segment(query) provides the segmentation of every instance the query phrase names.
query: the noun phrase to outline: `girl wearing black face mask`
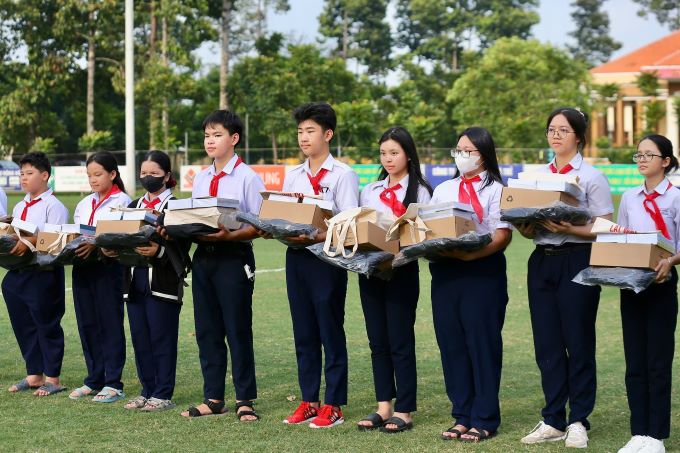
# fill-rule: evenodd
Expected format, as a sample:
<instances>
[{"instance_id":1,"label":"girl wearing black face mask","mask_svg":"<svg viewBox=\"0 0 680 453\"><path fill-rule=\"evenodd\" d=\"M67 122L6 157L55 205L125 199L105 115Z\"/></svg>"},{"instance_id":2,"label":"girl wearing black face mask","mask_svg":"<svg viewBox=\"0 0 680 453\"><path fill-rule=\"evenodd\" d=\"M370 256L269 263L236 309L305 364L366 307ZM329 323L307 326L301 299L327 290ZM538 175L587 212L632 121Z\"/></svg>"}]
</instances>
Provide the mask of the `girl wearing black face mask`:
<instances>
[{"instance_id":1,"label":"girl wearing black face mask","mask_svg":"<svg viewBox=\"0 0 680 453\"><path fill-rule=\"evenodd\" d=\"M163 241L143 247L137 247L136 252L150 260L149 266L129 268L126 274L125 296L137 370L142 386L141 394L124 405L126 409L154 412L166 410L176 406L171 400L174 389L175 381L179 319L182 301L182 290L190 259L188 255L190 244L177 241ZM147 193L131 203L128 207L152 209L162 212L170 199L174 199L171 189L177 184L172 175L169 156L162 151L149 151L141 165L140 181Z\"/></svg>"}]
</instances>

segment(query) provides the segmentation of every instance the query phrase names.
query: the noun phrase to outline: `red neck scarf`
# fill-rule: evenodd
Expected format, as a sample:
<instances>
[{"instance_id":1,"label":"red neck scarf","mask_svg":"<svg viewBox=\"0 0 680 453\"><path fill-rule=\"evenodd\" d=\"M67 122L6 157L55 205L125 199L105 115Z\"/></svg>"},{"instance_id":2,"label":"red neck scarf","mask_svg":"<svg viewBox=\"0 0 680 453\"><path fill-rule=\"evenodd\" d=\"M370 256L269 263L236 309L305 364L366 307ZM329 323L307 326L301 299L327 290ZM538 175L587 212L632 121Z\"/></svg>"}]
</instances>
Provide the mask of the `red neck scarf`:
<instances>
[{"instance_id":1,"label":"red neck scarf","mask_svg":"<svg viewBox=\"0 0 680 453\"><path fill-rule=\"evenodd\" d=\"M41 197L33 200L26 202L21 215L21 221L25 221L27 216L28 210L30 207L41 201Z\"/></svg>"},{"instance_id":2,"label":"red neck scarf","mask_svg":"<svg viewBox=\"0 0 680 453\"><path fill-rule=\"evenodd\" d=\"M573 168L570 163L569 163L562 168L558 172L557 168L554 163L550 163L549 167L552 173L566 174L567 173L573 169Z\"/></svg>"},{"instance_id":3,"label":"red neck scarf","mask_svg":"<svg viewBox=\"0 0 680 453\"><path fill-rule=\"evenodd\" d=\"M645 199L643 202L643 206L650 216L654 222L657 229L662 233L665 238L670 239L671 238L664 220L659 207L655 200L655 199L661 195L661 194L655 191L649 194L644 193ZM667 190L671 188L673 184L669 183Z\"/></svg>"},{"instance_id":4,"label":"red neck scarf","mask_svg":"<svg viewBox=\"0 0 680 453\"><path fill-rule=\"evenodd\" d=\"M459 203L470 204L473 208L481 224L483 218L483 209L480 203L476 192L472 183L481 181L481 177L477 175L467 180L462 174L459 189Z\"/></svg>"},{"instance_id":5,"label":"red neck scarf","mask_svg":"<svg viewBox=\"0 0 680 453\"><path fill-rule=\"evenodd\" d=\"M220 173L213 176L209 188L209 195L212 197L217 197L220 179L227 175L223 170ZM238 155L232 171L242 163L242 159Z\"/></svg>"},{"instance_id":6,"label":"red neck scarf","mask_svg":"<svg viewBox=\"0 0 680 453\"><path fill-rule=\"evenodd\" d=\"M321 191L320 183L323 178L328 172L328 170L322 167L315 176L312 176L311 173L306 173L314 191L314 194L318 196Z\"/></svg>"},{"instance_id":7,"label":"red neck scarf","mask_svg":"<svg viewBox=\"0 0 680 453\"><path fill-rule=\"evenodd\" d=\"M92 199L92 209L90 217L88 221L88 225L91 226L93 225L94 217L97 210L109 197L116 194L121 193L120 189L115 183L103 198L102 196L98 204L94 197Z\"/></svg>"},{"instance_id":8,"label":"red neck scarf","mask_svg":"<svg viewBox=\"0 0 680 453\"><path fill-rule=\"evenodd\" d=\"M395 192L403 187L399 183L394 186L390 188L385 188L380 194L380 199L384 204L390 208L393 214L398 217L402 216L406 211L406 207L398 199Z\"/></svg>"},{"instance_id":9,"label":"red neck scarf","mask_svg":"<svg viewBox=\"0 0 680 453\"><path fill-rule=\"evenodd\" d=\"M145 209L155 209L155 208L161 201L160 197L156 197L155 199L151 201L147 201L146 198L142 198L142 201Z\"/></svg>"}]
</instances>

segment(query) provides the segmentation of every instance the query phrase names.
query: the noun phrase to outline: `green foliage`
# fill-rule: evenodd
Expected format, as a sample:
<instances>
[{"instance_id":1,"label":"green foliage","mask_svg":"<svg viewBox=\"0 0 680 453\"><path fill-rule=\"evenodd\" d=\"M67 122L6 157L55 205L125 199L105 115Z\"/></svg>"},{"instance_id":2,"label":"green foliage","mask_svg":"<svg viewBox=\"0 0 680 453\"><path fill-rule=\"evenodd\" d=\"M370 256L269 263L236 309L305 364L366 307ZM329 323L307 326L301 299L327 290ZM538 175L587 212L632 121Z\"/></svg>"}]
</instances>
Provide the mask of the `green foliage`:
<instances>
[{"instance_id":1,"label":"green foliage","mask_svg":"<svg viewBox=\"0 0 680 453\"><path fill-rule=\"evenodd\" d=\"M660 101L651 101L644 104L644 113L646 128L642 135L649 133L658 133L659 129L658 124L665 116L666 112L665 103Z\"/></svg>"},{"instance_id":2,"label":"green foliage","mask_svg":"<svg viewBox=\"0 0 680 453\"><path fill-rule=\"evenodd\" d=\"M570 57L565 51L533 40L525 41L518 38L503 38L485 52L481 60L458 79L449 92L447 99L454 107L453 116L461 127L477 125L485 127L490 130L498 147L541 147L546 145L543 125L549 112L560 106L576 106L588 111L588 97L584 88L589 78L584 66Z\"/></svg>"},{"instance_id":3,"label":"green foliage","mask_svg":"<svg viewBox=\"0 0 680 453\"><path fill-rule=\"evenodd\" d=\"M648 96L655 97L659 88L658 74L655 70L651 72L641 72L636 78L636 84L644 96Z\"/></svg>"},{"instance_id":4,"label":"green foliage","mask_svg":"<svg viewBox=\"0 0 680 453\"><path fill-rule=\"evenodd\" d=\"M114 140L110 131L95 131L90 134L85 134L78 139L78 146L79 150L88 152L92 151L109 150L113 149Z\"/></svg>"},{"instance_id":5,"label":"green foliage","mask_svg":"<svg viewBox=\"0 0 680 453\"><path fill-rule=\"evenodd\" d=\"M35 152L42 152L46 154L53 154L56 148L56 144L54 139L50 138L36 137L31 147L30 151Z\"/></svg>"},{"instance_id":6,"label":"green foliage","mask_svg":"<svg viewBox=\"0 0 680 453\"><path fill-rule=\"evenodd\" d=\"M634 2L639 4L640 8L638 11L638 16L645 17L651 15L655 16L659 24L669 26L672 30L676 30L680 29L680 3L676 0L633 0Z\"/></svg>"},{"instance_id":7,"label":"green foliage","mask_svg":"<svg viewBox=\"0 0 680 453\"><path fill-rule=\"evenodd\" d=\"M621 48L621 43L614 40L609 34L609 18L607 13L601 10L601 0L575 0L572 4L573 11L571 15L577 28L569 34L574 38L575 43L569 47L574 57L583 61L590 67L595 66L608 60L613 52Z\"/></svg>"}]
</instances>

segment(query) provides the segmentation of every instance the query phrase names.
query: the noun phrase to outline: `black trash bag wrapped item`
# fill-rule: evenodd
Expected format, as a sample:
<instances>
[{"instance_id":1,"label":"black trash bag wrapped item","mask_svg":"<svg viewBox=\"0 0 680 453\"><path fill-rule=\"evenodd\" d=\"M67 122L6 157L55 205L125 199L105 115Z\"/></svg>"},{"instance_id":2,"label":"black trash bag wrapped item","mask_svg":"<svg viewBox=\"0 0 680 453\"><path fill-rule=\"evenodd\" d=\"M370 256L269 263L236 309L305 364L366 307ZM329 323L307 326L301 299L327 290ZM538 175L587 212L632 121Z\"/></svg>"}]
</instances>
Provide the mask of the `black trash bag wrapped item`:
<instances>
[{"instance_id":1,"label":"black trash bag wrapped item","mask_svg":"<svg viewBox=\"0 0 680 453\"><path fill-rule=\"evenodd\" d=\"M142 246L149 246L151 241L158 243L162 240L156 231L155 227L150 225L143 225L137 233L105 233L95 236L95 245L99 247L111 250L118 252L117 259L123 264L130 266L149 266L150 258L142 256L135 252L134 248Z\"/></svg>"},{"instance_id":2,"label":"black trash bag wrapped item","mask_svg":"<svg viewBox=\"0 0 680 453\"><path fill-rule=\"evenodd\" d=\"M418 259L422 258L432 261L436 261L443 258L440 253L456 250L467 251L473 251L481 249L490 243L492 239L489 233L481 235L475 232L468 232L456 238L441 238L426 240L420 243L403 248L395 257L392 266L399 267Z\"/></svg>"},{"instance_id":3,"label":"black trash bag wrapped item","mask_svg":"<svg viewBox=\"0 0 680 453\"><path fill-rule=\"evenodd\" d=\"M584 208L572 206L559 201L549 206L537 208L514 208L502 210L500 220L508 222L512 224L533 223L537 223L544 220L550 220L558 223L562 221L568 222L574 225L585 225L591 220L592 216L589 210Z\"/></svg>"},{"instance_id":4,"label":"black trash bag wrapped item","mask_svg":"<svg viewBox=\"0 0 680 453\"><path fill-rule=\"evenodd\" d=\"M390 262L394 257L392 253L381 251L356 251L352 256L346 257L341 254L332 257L325 253L323 243L318 243L307 247L313 254L323 261L351 272L357 273L369 277L377 277L388 281L392 275L392 270Z\"/></svg>"},{"instance_id":5,"label":"black trash bag wrapped item","mask_svg":"<svg viewBox=\"0 0 680 453\"><path fill-rule=\"evenodd\" d=\"M572 281L579 284L590 286L594 286L601 285L633 290L635 293L639 293L647 288L654 283L657 275L656 271L649 269L614 267L599 267L591 266L584 269L575 276Z\"/></svg>"},{"instance_id":6,"label":"black trash bag wrapped item","mask_svg":"<svg viewBox=\"0 0 680 453\"><path fill-rule=\"evenodd\" d=\"M62 266L100 261L98 254L95 250L87 259L78 258L75 251L80 247L81 244L94 244L95 240L94 236L84 235L80 235L75 238L66 244L60 252L56 255L41 252L37 253L37 263L41 266L59 265Z\"/></svg>"},{"instance_id":7,"label":"black trash bag wrapped item","mask_svg":"<svg viewBox=\"0 0 680 453\"><path fill-rule=\"evenodd\" d=\"M7 270L17 270L26 268L37 264L35 252L28 251L21 256L11 255L9 252L16 246L18 239L13 235L0 235L0 267L1 267Z\"/></svg>"},{"instance_id":8,"label":"black trash bag wrapped item","mask_svg":"<svg viewBox=\"0 0 680 453\"><path fill-rule=\"evenodd\" d=\"M258 229L266 232L272 235L272 237L292 247L304 247L286 240L287 238L304 236L310 239L314 239L319 231L314 225L294 223L281 219L260 219L258 216L248 213L239 212L235 217L237 221L249 224Z\"/></svg>"}]
</instances>

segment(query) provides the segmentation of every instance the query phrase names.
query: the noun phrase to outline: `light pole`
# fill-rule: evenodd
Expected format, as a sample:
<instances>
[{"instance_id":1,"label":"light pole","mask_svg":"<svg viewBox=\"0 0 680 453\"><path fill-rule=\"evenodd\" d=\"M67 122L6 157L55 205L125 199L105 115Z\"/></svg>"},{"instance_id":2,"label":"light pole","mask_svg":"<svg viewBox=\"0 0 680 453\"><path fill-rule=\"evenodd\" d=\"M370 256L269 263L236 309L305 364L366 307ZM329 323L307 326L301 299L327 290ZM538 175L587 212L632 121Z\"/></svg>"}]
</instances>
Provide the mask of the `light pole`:
<instances>
[{"instance_id":1,"label":"light pole","mask_svg":"<svg viewBox=\"0 0 680 453\"><path fill-rule=\"evenodd\" d=\"M125 118L126 170L128 189L130 195L134 197L136 189L135 134L134 103L134 39L133 35L134 25L134 0L125 0Z\"/></svg>"}]
</instances>

